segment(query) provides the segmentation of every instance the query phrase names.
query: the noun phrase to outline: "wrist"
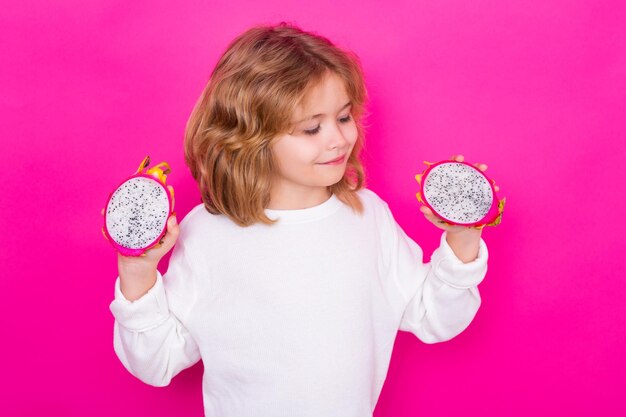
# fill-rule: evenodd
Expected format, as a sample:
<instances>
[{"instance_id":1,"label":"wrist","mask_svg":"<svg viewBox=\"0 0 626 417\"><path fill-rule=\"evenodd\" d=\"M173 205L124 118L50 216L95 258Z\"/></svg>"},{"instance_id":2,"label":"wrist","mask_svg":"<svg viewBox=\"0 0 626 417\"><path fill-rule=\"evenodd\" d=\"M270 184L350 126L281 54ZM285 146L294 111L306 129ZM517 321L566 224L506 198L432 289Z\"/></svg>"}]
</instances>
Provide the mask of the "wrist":
<instances>
[{"instance_id":1,"label":"wrist","mask_svg":"<svg viewBox=\"0 0 626 417\"><path fill-rule=\"evenodd\" d=\"M122 257L121 254L118 260L118 270L120 278L120 289L124 297L130 301L135 301L147 293L149 289L153 287L157 278L157 265L152 261L147 260L143 258Z\"/></svg>"},{"instance_id":2,"label":"wrist","mask_svg":"<svg viewBox=\"0 0 626 417\"><path fill-rule=\"evenodd\" d=\"M467 263L475 260L478 255L482 231L481 229L465 228L459 231L453 232L448 231L446 234L446 241L454 253L462 262Z\"/></svg>"},{"instance_id":3,"label":"wrist","mask_svg":"<svg viewBox=\"0 0 626 417\"><path fill-rule=\"evenodd\" d=\"M125 256L118 253L118 270L125 273L130 274L145 273L157 268L158 263L153 260L146 257L135 256Z\"/></svg>"}]
</instances>

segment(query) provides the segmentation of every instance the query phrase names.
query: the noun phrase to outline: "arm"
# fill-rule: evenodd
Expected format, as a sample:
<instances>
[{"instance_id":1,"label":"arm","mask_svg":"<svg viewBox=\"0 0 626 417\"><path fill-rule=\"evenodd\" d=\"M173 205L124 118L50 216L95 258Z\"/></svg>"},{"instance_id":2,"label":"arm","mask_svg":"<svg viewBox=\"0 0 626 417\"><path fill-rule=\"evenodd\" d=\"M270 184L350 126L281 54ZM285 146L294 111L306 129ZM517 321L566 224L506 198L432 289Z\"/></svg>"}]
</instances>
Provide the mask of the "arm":
<instances>
[{"instance_id":1,"label":"arm","mask_svg":"<svg viewBox=\"0 0 626 417\"><path fill-rule=\"evenodd\" d=\"M447 242L447 232L443 232L440 241L440 246L433 252L430 263L422 263L423 250L398 226L387 206L387 225L386 240L388 240L387 270L391 280L395 282L403 304L403 312L399 326L399 330L411 332L425 343L435 343L449 340L462 332L472 321L481 303L480 295L477 286L483 280L487 270L488 251L485 242L480 238L476 260L465 263L460 260Z\"/></svg>"},{"instance_id":2,"label":"arm","mask_svg":"<svg viewBox=\"0 0 626 417\"><path fill-rule=\"evenodd\" d=\"M193 274L187 258L188 254L182 239L178 240L171 256L167 273L163 277L155 267L156 279L154 285L144 294L133 301L127 300L122 292L119 276L115 284L115 299L110 305L110 309L115 318L114 329L114 349L119 359L127 370L145 383L155 386L164 386L169 384L172 378L182 370L193 365L201 359L198 347L184 324L195 301L195 294L193 282ZM181 223L181 239L184 233Z\"/></svg>"},{"instance_id":3,"label":"arm","mask_svg":"<svg viewBox=\"0 0 626 417\"><path fill-rule=\"evenodd\" d=\"M453 233L446 233L446 242L450 248L451 248L458 259L465 263L469 263L477 258L479 252L481 240L482 229L469 228L465 228Z\"/></svg>"}]
</instances>

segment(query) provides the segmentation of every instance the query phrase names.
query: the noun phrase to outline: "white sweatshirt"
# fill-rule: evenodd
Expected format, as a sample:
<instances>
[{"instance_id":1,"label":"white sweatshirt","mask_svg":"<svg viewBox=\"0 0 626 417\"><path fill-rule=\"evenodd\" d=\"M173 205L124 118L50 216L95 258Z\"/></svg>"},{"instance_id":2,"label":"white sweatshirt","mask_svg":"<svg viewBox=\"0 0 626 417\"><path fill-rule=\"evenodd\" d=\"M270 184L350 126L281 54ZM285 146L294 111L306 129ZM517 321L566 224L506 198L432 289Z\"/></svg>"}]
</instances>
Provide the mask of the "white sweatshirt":
<instances>
[{"instance_id":1,"label":"white sweatshirt","mask_svg":"<svg viewBox=\"0 0 626 417\"><path fill-rule=\"evenodd\" d=\"M180 222L180 234L165 275L157 274L157 283L142 297L132 303L124 298L116 279L115 298L110 307L114 317L114 350L128 371L149 385L166 386L177 373L203 359L203 398L206 417L371 417L384 382L397 330L409 331L425 343L445 342L462 332L472 321L481 303L477 286L486 275L488 251L482 238L477 259L465 264L455 256L442 233L440 246L434 252L429 263L423 263L423 251L396 223L387 204L371 190L358 191L366 210L359 216L334 196L316 207L298 210L265 210L270 218L279 218L277 225L256 224L243 229L224 216L210 214L199 204Z\"/></svg>"}]
</instances>

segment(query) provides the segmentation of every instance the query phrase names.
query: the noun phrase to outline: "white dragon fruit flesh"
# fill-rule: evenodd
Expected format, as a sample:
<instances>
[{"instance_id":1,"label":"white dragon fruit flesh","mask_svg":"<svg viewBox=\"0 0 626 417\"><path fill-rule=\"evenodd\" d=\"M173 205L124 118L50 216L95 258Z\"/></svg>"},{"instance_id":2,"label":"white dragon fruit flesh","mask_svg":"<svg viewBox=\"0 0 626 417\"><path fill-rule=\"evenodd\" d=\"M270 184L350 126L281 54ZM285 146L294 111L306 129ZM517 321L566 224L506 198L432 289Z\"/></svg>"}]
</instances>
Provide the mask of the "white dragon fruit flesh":
<instances>
[{"instance_id":1,"label":"white dragon fruit flesh","mask_svg":"<svg viewBox=\"0 0 626 417\"><path fill-rule=\"evenodd\" d=\"M165 233L167 228L167 221L173 210L173 196L165 183L166 177L170 170L167 163L162 163L143 173L149 163L150 159L146 157L135 174L121 183L110 195L105 208L103 234L122 255L129 256L140 256L149 248L157 244Z\"/></svg>"},{"instance_id":2,"label":"white dragon fruit flesh","mask_svg":"<svg viewBox=\"0 0 626 417\"><path fill-rule=\"evenodd\" d=\"M447 224L480 228L487 226L494 226L500 223L505 202L505 199L498 199L495 190L495 181L489 179L482 171L468 163L448 160L435 163L425 162L429 167L421 174L415 176L422 189L417 194L417 199L431 209L435 215L442 219Z\"/></svg>"}]
</instances>

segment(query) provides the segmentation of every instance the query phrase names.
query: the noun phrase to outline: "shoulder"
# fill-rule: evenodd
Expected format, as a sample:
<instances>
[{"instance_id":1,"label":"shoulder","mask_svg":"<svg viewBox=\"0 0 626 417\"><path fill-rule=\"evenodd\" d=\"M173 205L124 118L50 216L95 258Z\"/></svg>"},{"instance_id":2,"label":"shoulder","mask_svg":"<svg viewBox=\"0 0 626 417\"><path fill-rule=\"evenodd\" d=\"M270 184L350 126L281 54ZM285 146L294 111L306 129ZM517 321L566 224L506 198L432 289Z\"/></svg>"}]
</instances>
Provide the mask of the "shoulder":
<instances>
[{"instance_id":1,"label":"shoulder","mask_svg":"<svg viewBox=\"0 0 626 417\"><path fill-rule=\"evenodd\" d=\"M372 190L367 188L364 188L357 191L357 194L360 198L366 210L380 211L381 210L385 211L388 210L388 205L386 201L382 199L379 195Z\"/></svg>"},{"instance_id":2,"label":"shoulder","mask_svg":"<svg viewBox=\"0 0 626 417\"><path fill-rule=\"evenodd\" d=\"M218 237L223 239L229 235L233 228L234 223L225 216L221 215L212 214L207 211L203 204L198 204L187 213L179 224L180 230L179 239L185 242L185 246L205 246L214 238Z\"/></svg>"},{"instance_id":3,"label":"shoulder","mask_svg":"<svg viewBox=\"0 0 626 417\"><path fill-rule=\"evenodd\" d=\"M184 231L186 235L187 234L198 226L203 220L203 211L205 211L203 204L198 204L189 211L180 222L179 225L181 231L181 235Z\"/></svg>"},{"instance_id":4,"label":"shoulder","mask_svg":"<svg viewBox=\"0 0 626 417\"><path fill-rule=\"evenodd\" d=\"M373 190L366 188L356 191L363 204L365 218L375 223L377 228L389 226L393 222L394 218L389 206L387 202L375 192Z\"/></svg>"}]
</instances>

